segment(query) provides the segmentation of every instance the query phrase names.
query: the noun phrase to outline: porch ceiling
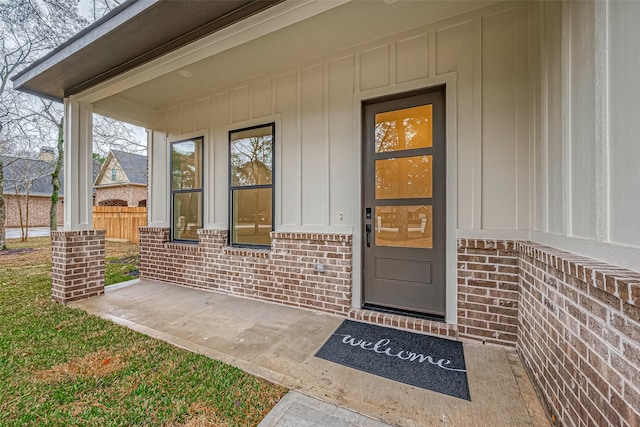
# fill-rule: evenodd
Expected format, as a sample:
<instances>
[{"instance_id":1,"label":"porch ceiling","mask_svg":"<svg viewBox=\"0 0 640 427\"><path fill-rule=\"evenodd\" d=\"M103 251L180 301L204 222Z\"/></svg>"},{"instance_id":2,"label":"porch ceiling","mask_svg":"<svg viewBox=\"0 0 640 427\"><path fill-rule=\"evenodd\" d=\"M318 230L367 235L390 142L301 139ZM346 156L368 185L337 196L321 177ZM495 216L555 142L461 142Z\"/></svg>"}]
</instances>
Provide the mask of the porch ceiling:
<instances>
[{"instance_id":1,"label":"porch ceiling","mask_svg":"<svg viewBox=\"0 0 640 427\"><path fill-rule=\"evenodd\" d=\"M144 1L128 0L102 19L93 24L35 63L12 78L16 89L56 100L75 94L217 31L283 1L279 0L172 1L152 0Z\"/></svg>"},{"instance_id":2,"label":"porch ceiling","mask_svg":"<svg viewBox=\"0 0 640 427\"><path fill-rule=\"evenodd\" d=\"M388 4L382 1L361 1L355 0L317 15L201 60L179 67L190 72L193 76L188 78L180 76L177 69L120 92L113 97L150 110L161 110L201 94L245 80L258 77L324 56L350 47L481 8L497 2L493 0L449 1L421 1L401 0L396 3Z\"/></svg>"}]
</instances>

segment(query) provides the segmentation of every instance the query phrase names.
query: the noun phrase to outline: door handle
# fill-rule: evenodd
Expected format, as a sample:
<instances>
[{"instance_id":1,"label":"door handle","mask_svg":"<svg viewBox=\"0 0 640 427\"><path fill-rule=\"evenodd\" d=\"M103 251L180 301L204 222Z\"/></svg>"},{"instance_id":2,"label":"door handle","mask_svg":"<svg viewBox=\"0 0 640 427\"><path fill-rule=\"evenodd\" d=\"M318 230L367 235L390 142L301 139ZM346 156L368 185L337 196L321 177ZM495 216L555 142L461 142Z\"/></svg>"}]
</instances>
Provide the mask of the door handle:
<instances>
[{"instance_id":1,"label":"door handle","mask_svg":"<svg viewBox=\"0 0 640 427\"><path fill-rule=\"evenodd\" d=\"M366 246L369 247L370 247L370 234L372 230L372 228L371 224L367 224L365 225L366 237Z\"/></svg>"}]
</instances>

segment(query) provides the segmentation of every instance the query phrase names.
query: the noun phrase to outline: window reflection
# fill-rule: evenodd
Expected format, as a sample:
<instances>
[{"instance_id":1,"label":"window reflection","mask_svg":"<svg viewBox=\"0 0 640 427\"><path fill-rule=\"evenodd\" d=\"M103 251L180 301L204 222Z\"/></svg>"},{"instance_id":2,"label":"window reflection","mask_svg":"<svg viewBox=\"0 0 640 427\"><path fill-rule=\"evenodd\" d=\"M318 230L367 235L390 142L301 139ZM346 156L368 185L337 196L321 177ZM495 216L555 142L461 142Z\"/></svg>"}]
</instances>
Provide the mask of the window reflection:
<instances>
[{"instance_id":1,"label":"window reflection","mask_svg":"<svg viewBox=\"0 0 640 427\"><path fill-rule=\"evenodd\" d=\"M375 153L421 148L432 147L432 104L422 106L376 114L375 119Z\"/></svg>"},{"instance_id":2,"label":"window reflection","mask_svg":"<svg viewBox=\"0 0 640 427\"><path fill-rule=\"evenodd\" d=\"M272 151L273 143L272 126L231 133L232 134L230 151L231 161L231 184L233 187L242 186L248 186L272 184Z\"/></svg>"},{"instance_id":3,"label":"window reflection","mask_svg":"<svg viewBox=\"0 0 640 427\"><path fill-rule=\"evenodd\" d=\"M202 228L202 192L186 192L184 193L176 193L173 197L173 238L179 240L198 240L197 230Z\"/></svg>"},{"instance_id":4,"label":"window reflection","mask_svg":"<svg viewBox=\"0 0 640 427\"><path fill-rule=\"evenodd\" d=\"M198 241L197 230L202 227L203 196L202 181L202 161L203 139L198 137L193 139L171 143L171 175L172 219L172 239Z\"/></svg>"},{"instance_id":5,"label":"window reflection","mask_svg":"<svg viewBox=\"0 0 640 427\"><path fill-rule=\"evenodd\" d=\"M270 245L270 233L272 230L272 188L263 188L261 189L249 189L235 190L233 193L233 242L242 244L265 245Z\"/></svg>"},{"instance_id":6,"label":"window reflection","mask_svg":"<svg viewBox=\"0 0 640 427\"><path fill-rule=\"evenodd\" d=\"M433 248L433 242L432 205L415 205L413 206L377 206L375 210L375 245L380 246L401 247L424 248Z\"/></svg>"},{"instance_id":7,"label":"window reflection","mask_svg":"<svg viewBox=\"0 0 640 427\"><path fill-rule=\"evenodd\" d=\"M264 125L229 132L230 190L231 197L230 222L230 244L246 245L265 246L270 245L270 233L273 229L273 154L275 135L275 124Z\"/></svg>"},{"instance_id":8,"label":"window reflection","mask_svg":"<svg viewBox=\"0 0 640 427\"><path fill-rule=\"evenodd\" d=\"M380 160L375 160L375 182L376 188L375 195L376 199L426 198L432 197L432 167L433 155L426 155Z\"/></svg>"},{"instance_id":9,"label":"window reflection","mask_svg":"<svg viewBox=\"0 0 640 427\"><path fill-rule=\"evenodd\" d=\"M202 162L202 139L195 139L193 140L185 141L172 144L171 156L172 174L172 190L189 190L202 188L201 178L202 174L200 170Z\"/></svg>"}]
</instances>

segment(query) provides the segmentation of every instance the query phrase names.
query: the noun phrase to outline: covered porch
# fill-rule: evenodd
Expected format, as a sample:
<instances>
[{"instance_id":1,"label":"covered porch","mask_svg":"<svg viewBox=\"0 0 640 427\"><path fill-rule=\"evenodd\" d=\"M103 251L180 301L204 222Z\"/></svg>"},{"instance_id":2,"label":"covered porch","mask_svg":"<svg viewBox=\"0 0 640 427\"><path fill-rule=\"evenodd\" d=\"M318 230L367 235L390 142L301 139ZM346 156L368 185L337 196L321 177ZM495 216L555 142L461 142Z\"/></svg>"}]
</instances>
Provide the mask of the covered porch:
<instances>
[{"instance_id":1,"label":"covered porch","mask_svg":"<svg viewBox=\"0 0 640 427\"><path fill-rule=\"evenodd\" d=\"M239 367L245 371L313 397L390 424L400 426L481 426L490 425L548 427L549 422L515 350L469 342L463 343L471 397L468 401L404 384L329 362L313 356L342 321L339 316L194 289L161 282L140 279L108 288L103 297L72 303L72 305L143 333Z\"/></svg>"},{"instance_id":2,"label":"covered porch","mask_svg":"<svg viewBox=\"0 0 640 427\"><path fill-rule=\"evenodd\" d=\"M65 230L54 233L53 299L67 303L103 295L104 232L93 229L91 214L91 132L93 111L148 128L149 179L148 226L141 229L141 283L77 304L125 323L246 367L257 374L392 422L429 423L444 414L463 426L480 413L446 398L376 379L369 388L362 376L347 384L350 374L337 367L338 377L310 356L317 341L299 342L301 352L281 353L273 346L245 361L264 332L268 342L281 343L287 335L323 337L343 318L479 343L465 346L476 376L471 389L491 412L486 423L502 424L501 415L535 420L519 396L505 414L494 397L506 389L521 397L517 356L529 372L548 412L566 426L640 424L640 237L637 163L640 159L637 77L640 3L628 1L238 1L189 3L164 1L129 2L20 75L15 86L65 102ZM394 152L375 153L366 135L373 127L366 108L438 92L439 100L377 113L431 106L440 131L408 156L428 158L427 178L403 176L401 196L376 197L377 163L402 156ZM440 300L433 312L397 308L393 288L378 305L366 271L380 259L366 253L370 240L402 229L420 237L412 243L442 250L429 267L392 268L394 283L434 277L438 292L418 294L425 301ZM272 145L254 189L265 191L264 206L246 214L233 197L239 189L232 150L235 137L258 130ZM274 330L259 318L243 320L265 303L289 322ZM245 246L237 237L252 230L263 240ZM219 305L226 318L212 318L205 301ZM403 215L387 213L390 198L400 207ZM192 173L197 178L185 189L179 179ZM205 294L173 285L212 290L217 294ZM488 385L499 376L508 382L500 385ZM410 186L427 191L406 195ZM141 44L125 43L136 35ZM229 335L216 326L229 325Z\"/></svg>"}]
</instances>

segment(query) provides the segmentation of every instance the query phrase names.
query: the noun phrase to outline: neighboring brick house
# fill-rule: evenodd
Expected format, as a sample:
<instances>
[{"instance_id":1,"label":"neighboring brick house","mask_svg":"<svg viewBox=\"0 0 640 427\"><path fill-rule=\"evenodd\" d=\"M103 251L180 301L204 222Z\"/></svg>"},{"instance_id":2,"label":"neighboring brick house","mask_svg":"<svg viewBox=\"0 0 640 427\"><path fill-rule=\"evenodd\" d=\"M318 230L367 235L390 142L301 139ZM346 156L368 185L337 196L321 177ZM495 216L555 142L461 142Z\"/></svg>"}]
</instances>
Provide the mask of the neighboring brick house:
<instances>
[{"instance_id":1,"label":"neighboring brick house","mask_svg":"<svg viewBox=\"0 0 640 427\"><path fill-rule=\"evenodd\" d=\"M50 227L50 219L51 197L53 189L51 181L51 175L54 169L54 149L50 147L42 147L37 158L16 157L8 156L3 156L4 174L5 224L6 228L16 228L21 226L20 219L20 211L22 208L23 224L32 227ZM64 174L61 170L61 187L59 191L59 202L57 208L57 224L60 228L63 224ZM101 164L97 161L93 161L93 177L97 175ZM28 223L27 218L27 199L28 201Z\"/></svg>"},{"instance_id":2,"label":"neighboring brick house","mask_svg":"<svg viewBox=\"0 0 640 427\"><path fill-rule=\"evenodd\" d=\"M50 223L50 213L52 188L51 177L54 167L53 158L41 155L49 152L44 149L38 159L10 157L3 157L4 169L4 177L5 225L9 228L21 226L20 215L21 209L23 217L22 223L31 227L48 227ZM63 225L63 215L62 196L63 191L61 187L57 211L58 225ZM27 216L27 204L28 206L28 219Z\"/></svg>"},{"instance_id":3,"label":"neighboring brick house","mask_svg":"<svg viewBox=\"0 0 640 427\"><path fill-rule=\"evenodd\" d=\"M326 312L363 321L516 348L554 417L564 426L640 425L640 231L639 220L640 106L639 1L256 1L230 0L222 2L128 2L13 78L15 88L64 102L69 175L66 208L65 231L54 234L53 299L66 302L103 294L103 266L93 258L104 243L104 232L93 230L89 217L91 120L93 111L146 127L149 133L149 226L140 229L140 277Z\"/></svg>"},{"instance_id":4,"label":"neighboring brick house","mask_svg":"<svg viewBox=\"0 0 640 427\"><path fill-rule=\"evenodd\" d=\"M142 155L115 150L110 150L94 182L95 194L94 206L115 206L146 207L147 197L147 157Z\"/></svg>"}]
</instances>

